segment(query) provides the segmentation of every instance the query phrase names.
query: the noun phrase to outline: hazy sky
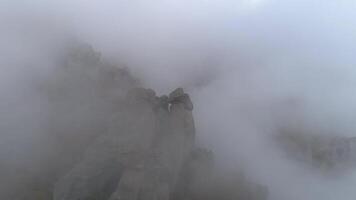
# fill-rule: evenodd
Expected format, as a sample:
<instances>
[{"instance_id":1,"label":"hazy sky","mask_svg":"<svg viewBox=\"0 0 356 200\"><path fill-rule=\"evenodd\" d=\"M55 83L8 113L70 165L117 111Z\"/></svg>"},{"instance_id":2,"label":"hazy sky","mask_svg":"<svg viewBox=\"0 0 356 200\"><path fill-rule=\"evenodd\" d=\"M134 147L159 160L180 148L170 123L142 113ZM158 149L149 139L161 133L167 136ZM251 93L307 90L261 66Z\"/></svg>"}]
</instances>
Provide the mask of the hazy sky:
<instances>
[{"instance_id":1,"label":"hazy sky","mask_svg":"<svg viewBox=\"0 0 356 200\"><path fill-rule=\"evenodd\" d=\"M303 124L321 133L356 136L356 97L355 93L356 77L356 1L352 0L151 0L67 0L57 1L35 0L2 0L0 10L0 64L1 95L8 94L15 90L20 92L12 98L19 98L25 89L21 83L28 75L33 73L33 67L23 65L29 61L46 63L47 43L40 41L56 39L65 34L71 34L91 44L108 58L127 63L134 74L159 93L168 92L179 86L185 87L192 95L196 108L194 112L196 119L199 140L201 144L214 149L222 162L245 167L252 177L270 186L274 200L355 200L356 193L353 187L356 183L356 177L350 175L333 179L328 179L305 169L286 159L269 143L269 137L281 123L304 120ZM41 70L36 65L36 73ZM42 70L49 70L44 66Z\"/></svg>"}]
</instances>

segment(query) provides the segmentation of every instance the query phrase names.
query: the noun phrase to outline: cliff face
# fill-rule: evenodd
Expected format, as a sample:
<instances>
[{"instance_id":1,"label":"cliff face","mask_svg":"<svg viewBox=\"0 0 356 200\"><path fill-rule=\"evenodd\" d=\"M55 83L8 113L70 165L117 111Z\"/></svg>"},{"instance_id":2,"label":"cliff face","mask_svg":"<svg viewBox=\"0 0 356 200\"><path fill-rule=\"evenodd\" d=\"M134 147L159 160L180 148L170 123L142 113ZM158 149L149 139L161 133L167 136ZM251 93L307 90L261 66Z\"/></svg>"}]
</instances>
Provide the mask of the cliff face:
<instances>
[{"instance_id":1,"label":"cliff face","mask_svg":"<svg viewBox=\"0 0 356 200\"><path fill-rule=\"evenodd\" d=\"M15 200L43 200L51 199L54 182L81 160L85 151L93 142L98 137L107 131L109 122L121 106L128 89L138 86L138 82L124 67L108 64L90 45L72 43L55 55L54 66L48 66L48 72L33 83L28 86L42 105L39 111L34 109L33 119L38 117L37 111L46 116L34 131L32 125L23 120L18 120L17 125L23 126L25 139L18 137L14 133L11 149L2 148L2 154L0 162L0 199ZM21 139L26 141L26 148L22 147ZM9 131L9 136L12 130L2 130Z\"/></svg>"},{"instance_id":2,"label":"cliff face","mask_svg":"<svg viewBox=\"0 0 356 200\"><path fill-rule=\"evenodd\" d=\"M262 200L267 199L268 191L262 186L249 182L242 177L236 176L225 179L215 167L212 152L195 146L195 128L193 116L193 104L189 96L182 88L178 88L168 95L158 97L153 90L139 87L139 82L130 75L126 69L107 64L89 45L75 44L60 60L60 64L54 71L53 75L41 85L40 89L48 100L49 110L48 122L42 136L44 144L38 148L41 152L40 161L35 161L30 165L21 167L8 173L11 181L11 190L0 193L1 199L18 200L201 200L237 200Z\"/></svg>"},{"instance_id":3,"label":"cliff face","mask_svg":"<svg viewBox=\"0 0 356 200\"><path fill-rule=\"evenodd\" d=\"M113 120L107 133L97 139L87 152L83 160L70 171L69 173L59 180L55 187L54 196L54 200L60 200L65 199L69 200L86 199L139 199L140 194L145 199L165 199L162 197L168 197L177 180L178 173L182 166L184 161L193 148L194 136L195 132L191 109L185 109L190 102L189 96L184 93L182 89L176 90L176 96L170 95L169 105L161 101L164 97L158 98L152 90L137 88L130 91L127 96L124 107ZM102 194L105 190L112 190L106 192ZM101 195L110 195L105 197Z\"/></svg>"},{"instance_id":4,"label":"cliff face","mask_svg":"<svg viewBox=\"0 0 356 200\"><path fill-rule=\"evenodd\" d=\"M54 200L92 200L96 199L121 200L177 200L190 199L194 200L211 199L239 199L262 200L267 198L267 190L262 187L237 178L232 182L222 182L214 171L213 162L213 156L211 152L197 148L194 143L195 137L195 129L192 113L193 105L188 94L184 93L183 89L179 88L174 91L168 96L157 97L151 89L136 88L129 91L125 101L125 105L114 118L107 133L99 137L89 149L82 161L71 170L55 184L54 195Z\"/></svg>"},{"instance_id":5,"label":"cliff face","mask_svg":"<svg viewBox=\"0 0 356 200\"><path fill-rule=\"evenodd\" d=\"M114 99L115 108L107 124L107 128L93 134L98 136L87 149L81 159L56 180L53 189L53 200L175 200L183 200L217 199L221 200L236 199L262 200L267 198L267 190L263 187L239 177L235 178L229 182L223 179L214 167L213 155L210 151L198 148L195 144L195 128L193 116L193 104L189 96L182 88L178 88L168 95L158 97L153 90L138 87L130 88L125 95L117 95ZM118 83L116 87L110 82L108 88L123 87ZM123 77L117 76L113 80L120 81ZM106 67L98 67L102 71L107 71ZM87 134L82 138L88 138Z\"/></svg>"}]
</instances>

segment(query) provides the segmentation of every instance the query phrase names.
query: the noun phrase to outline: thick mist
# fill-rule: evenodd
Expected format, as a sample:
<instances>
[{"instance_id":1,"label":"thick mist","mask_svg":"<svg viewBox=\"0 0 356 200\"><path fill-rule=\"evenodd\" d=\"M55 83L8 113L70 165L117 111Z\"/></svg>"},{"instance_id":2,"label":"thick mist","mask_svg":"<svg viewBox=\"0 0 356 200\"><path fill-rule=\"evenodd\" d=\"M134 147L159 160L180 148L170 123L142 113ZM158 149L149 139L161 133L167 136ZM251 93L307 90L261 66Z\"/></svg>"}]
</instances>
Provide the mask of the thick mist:
<instances>
[{"instance_id":1,"label":"thick mist","mask_svg":"<svg viewBox=\"0 0 356 200\"><path fill-rule=\"evenodd\" d=\"M32 1L3 1L0 10L0 71L1 118L0 127L0 160L3 165L20 162L22 152L34 152L43 150L34 148L43 141L43 133L47 130L48 100L40 96L37 85L57 73L53 64L53 56L61 47L61 41L70 36L89 43L108 60L123 64L147 87L153 88L159 93L165 93L182 86L192 97L195 107L194 114L197 127L197 141L199 145L211 148L217 156L218 164L227 169L243 169L250 178L268 186L273 200L317 200L334 199L351 200L356 197L353 187L356 183L356 177L353 171L337 176L326 176L286 156L274 143L273 138L281 126L296 126L307 132L352 137L356 136L355 114L356 106L353 86L356 82L356 60L353 55L356 51L355 18L356 1L348 0L334 1L272 0L172 1L159 0L155 1L110 1Z\"/></svg>"}]
</instances>

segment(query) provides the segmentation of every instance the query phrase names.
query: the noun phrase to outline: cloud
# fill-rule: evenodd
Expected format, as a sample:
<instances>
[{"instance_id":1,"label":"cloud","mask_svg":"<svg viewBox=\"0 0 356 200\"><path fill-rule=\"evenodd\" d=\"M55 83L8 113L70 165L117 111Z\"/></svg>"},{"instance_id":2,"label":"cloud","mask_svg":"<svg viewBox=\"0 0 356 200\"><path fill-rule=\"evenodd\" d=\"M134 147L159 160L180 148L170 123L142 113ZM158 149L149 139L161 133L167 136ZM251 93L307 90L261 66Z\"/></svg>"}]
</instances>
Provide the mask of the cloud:
<instances>
[{"instance_id":1,"label":"cloud","mask_svg":"<svg viewBox=\"0 0 356 200\"><path fill-rule=\"evenodd\" d=\"M305 124L327 134L355 136L355 101L354 88L356 76L354 51L356 52L355 18L356 2L351 0L316 0L312 1L300 0L243 0L239 1L227 0L164 0L146 1L142 0L64 1L34 1L4 1L0 14L3 21L0 52L3 52L1 59L2 94L11 94L16 88L19 96L13 97L19 99L27 89L17 89L26 86L26 72L33 74L33 68L20 67L24 61L33 60L37 62L46 57L42 50L48 48L38 45L42 39L35 30L47 30L45 35L64 34L73 35L92 44L110 59L127 63L131 71L144 82L146 86L156 89L159 93L168 92L179 86L185 87L191 94L196 106L194 113L196 118L199 142L214 149L220 162L230 165L244 166L250 176L270 186L274 199L306 200L336 199L351 200L356 194L350 188L356 180L353 176L335 179L329 179L316 175L285 157L270 143L270 137L281 123L304 119Z\"/></svg>"}]
</instances>

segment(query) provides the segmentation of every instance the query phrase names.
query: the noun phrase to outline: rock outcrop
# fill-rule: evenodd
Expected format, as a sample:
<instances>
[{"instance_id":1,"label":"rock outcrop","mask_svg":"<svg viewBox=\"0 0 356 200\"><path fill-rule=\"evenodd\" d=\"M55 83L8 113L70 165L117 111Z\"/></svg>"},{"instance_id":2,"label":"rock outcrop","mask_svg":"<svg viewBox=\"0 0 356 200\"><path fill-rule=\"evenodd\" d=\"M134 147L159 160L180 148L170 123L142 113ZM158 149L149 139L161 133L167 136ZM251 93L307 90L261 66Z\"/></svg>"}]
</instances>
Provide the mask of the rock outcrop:
<instances>
[{"instance_id":1,"label":"rock outcrop","mask_svg":"<svg viewBox=\"0 0 356 200\"><path fill-rule=\"evenodd\" d=\"M100 136L88 150L84 158L71 170L55 184L53 200L187 200L204 200L208 199L219 200L239 199L244 200L267 200L268 193L266 189L242 179L236 179L232 182L224 181L218 174L214 167L213 155L211 151L200 149L195 146L195 127L192 113L193 105L188 94L180 87L167 96L157 97L153 89L135 88L128 92L124 106L113 119L107 133Z\"/></svg>"},{"instance_id":2,"label":"rock outcrop","mask_svg":"<svg viewBox=\"0 0 356 200\"><path fill-rule=\"evenodd\" d=\"M82 161L56 183L54 194L54 200L103 199L117 200L126 199L139 199L144 193L144 199L167 199L177 182L179 173L186 159L193 149L195 131L192 113L192 104L188 95L184 93L182 89L178 89L170 95L169 99L156 97L155 92L149 89L136 88L129 91L124 106L114 118L107 133L99 137L88 151ZM111 196L103 196L104 193ZM167 102L169 105L167 110Z\"/></svg>"},{"instance_id":3,"label":"rock outcrop","mask_svg":"<svg viewBox=\"0 0 356 200\"><path fill-rule=\"evenodd\" d=\"M238 176L226 181L215 167L212 151L198 148L195 143L196 133L193 115L193 104L189 96L181 87L167 95L157 96L154 90L142 88L137 80L132 77L127 69L108 64L89 45L73 43L60 59L59 64L39 88L48 103L48 120L41 136L41 143L38 148L38 159L32 161L30 156L31 163L15 168L1 164L0 199L13 200L228 200L232 199L247 200L266 200L267 190Z\"/></svg>"}]
</instances>

